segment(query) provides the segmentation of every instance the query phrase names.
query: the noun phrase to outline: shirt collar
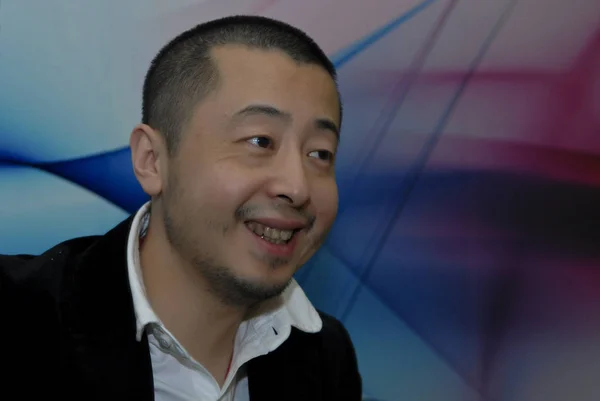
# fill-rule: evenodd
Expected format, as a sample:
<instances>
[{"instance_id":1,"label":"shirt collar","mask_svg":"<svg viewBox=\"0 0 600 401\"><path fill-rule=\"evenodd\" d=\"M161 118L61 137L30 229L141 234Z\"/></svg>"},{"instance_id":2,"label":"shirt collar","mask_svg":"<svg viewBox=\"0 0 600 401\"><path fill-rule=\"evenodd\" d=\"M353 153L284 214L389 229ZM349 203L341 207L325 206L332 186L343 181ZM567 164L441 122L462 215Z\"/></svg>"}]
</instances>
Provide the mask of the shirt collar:
<instances>
[{"instance_id":1,"label":"shirt collar","mask_svg":"<svg viewBox=\"0 0 600 401\"><path fill-rule=\"evenodd\" d=\"M308 333L312 333L320 331L322 327L322 321L318 313L297 282L292 279L291 283L281 295L262 303L256 308L248 322L257 329L264 326L269 325L282 331L289 331L290 325ZM150 202L146 202L138 211L134 217L128 237L127 254L128 273L136 319L136 339L140 341L147 324L162 324L148 302L142 276L139 250L140 238L144 236L148 226L149 220Z\"/></svg>"}]
</instances>

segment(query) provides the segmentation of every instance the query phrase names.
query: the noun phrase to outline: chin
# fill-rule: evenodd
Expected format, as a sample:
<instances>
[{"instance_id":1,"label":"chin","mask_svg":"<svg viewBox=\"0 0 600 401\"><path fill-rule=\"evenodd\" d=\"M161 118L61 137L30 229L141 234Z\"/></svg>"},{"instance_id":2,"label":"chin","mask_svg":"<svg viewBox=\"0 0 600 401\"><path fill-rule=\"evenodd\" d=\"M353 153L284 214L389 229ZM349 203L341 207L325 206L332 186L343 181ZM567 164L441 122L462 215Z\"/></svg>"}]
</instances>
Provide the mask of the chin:
<instances>
[{"instance_id":1,"label":"chin","mask_svg":"<svg viewBox=\"0 0 600 401\"><path fill-rule=\"evenodd\" d=\"M261 277L236 276L234 288L235 294L230 294L230 299L235 300L237 299L236 303L242 304L246 306L259 303L279 296L288 287L293 277L289 274L284 277L267 277L269 278Z\"/></svg>"},{"instance_id":2,"label":"chin","mask_svg":"<svg viewBox=\"0 0 600 401\"><path fill-rule=\"evenodd\" d=\"M247 266L247 268L239 272L238 277L242 280L266 286L275 286L287 283L290 281L296 271L296 266L288 262L274 261L259 261L258 263L254 263L253 266Z\"/></svg>"}]
</instances>

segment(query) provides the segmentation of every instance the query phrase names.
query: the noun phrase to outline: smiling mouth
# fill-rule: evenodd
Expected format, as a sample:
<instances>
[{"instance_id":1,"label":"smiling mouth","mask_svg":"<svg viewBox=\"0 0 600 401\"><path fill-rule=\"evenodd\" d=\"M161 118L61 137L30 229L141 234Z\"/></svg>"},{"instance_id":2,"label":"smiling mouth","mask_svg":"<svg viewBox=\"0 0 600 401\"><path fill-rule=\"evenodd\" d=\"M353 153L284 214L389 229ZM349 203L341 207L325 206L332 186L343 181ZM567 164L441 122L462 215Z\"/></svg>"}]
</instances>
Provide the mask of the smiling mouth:
<instances>
[{"instance_id":1,"label":"smiling mouth","mask_svg":"<svg viewBox=\"0 0 600 401\"><path fill-rule=\"evenodd\" d=\"M289 243L295 233L299 231L299 229L295 230L288 230L272 228L256 222L247 222L246 225L252 232L266 241L278 245L283 245Z\"/></svg>"}]
</instances>

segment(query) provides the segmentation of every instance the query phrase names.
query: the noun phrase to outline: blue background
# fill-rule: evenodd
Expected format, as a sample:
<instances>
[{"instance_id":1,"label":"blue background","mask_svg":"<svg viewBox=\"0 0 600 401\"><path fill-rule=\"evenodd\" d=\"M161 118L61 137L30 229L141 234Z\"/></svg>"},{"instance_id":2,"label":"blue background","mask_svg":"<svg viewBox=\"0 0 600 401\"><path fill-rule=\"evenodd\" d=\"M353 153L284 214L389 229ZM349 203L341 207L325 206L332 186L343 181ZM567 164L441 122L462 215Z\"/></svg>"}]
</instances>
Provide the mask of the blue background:
<instances>
[{"instance_id":1,"label":"blue background","mask_svg":"<svg viewBox=\"0 0 600 401\"><path fill-rule=\"evenodd\" d=\"M133 175L127 146L130 129L139 121L143 75L154 53L171 37L200 22L229 14L254 13L285 20L309 32L324 48L338 67L346 114L337 169L341 196L339 216L324 248L296 275L314 304L344 321L356 345L366 396L381 400L600 400L597 373L600 369L600 206L600 3L596 0L426 0L351 0L145 1L139 0L82 2L54 1L0 2L0 253L39 253L61 241L76 236L103 233L136 210L146 199Z\"/></svg>"}]
</instances>

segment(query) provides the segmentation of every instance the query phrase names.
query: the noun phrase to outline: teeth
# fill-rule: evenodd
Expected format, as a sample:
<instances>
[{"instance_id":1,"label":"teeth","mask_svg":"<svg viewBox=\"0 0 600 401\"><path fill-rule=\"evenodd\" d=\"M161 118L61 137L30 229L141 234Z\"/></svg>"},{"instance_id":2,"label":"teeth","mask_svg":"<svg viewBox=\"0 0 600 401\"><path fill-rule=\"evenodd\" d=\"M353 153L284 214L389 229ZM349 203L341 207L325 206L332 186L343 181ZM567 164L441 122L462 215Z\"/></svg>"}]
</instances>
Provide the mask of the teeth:
<instances>
[{"instance_id":1,"label":"teeth","mask_svg":"<svg viewBox=\"0 0 600 401\"><path fill-rule=\"evenodd\" d=\"M283 244L287 242L291 238L294 233L293 230L282 230L270 227L265 226L261 224L254 222L250 222L246 224L253 232L260 236L264 239L277 244Z\"/></svg>"},{"instance_id":2,"label":"teeth","mask_svg":"<svg viewBox=\"0 0 600 401\"><path fill-rule=\"evenodd\" d=\"M265 226L255 223L250 223L250 227L254 232L260 236L262 236L264 232Z\"/></svg>"},{"instance_id":3,"label":"teeth","mask_svg":"<svg viewBox=\"0 0 600 401\"><path fill-rule=\"evenodd\" d=\"M278 230L269 227L265 227L263 234L263 236L274 240L278 240L279 238L279 234Z\"/></svg>"}]
</instances>

